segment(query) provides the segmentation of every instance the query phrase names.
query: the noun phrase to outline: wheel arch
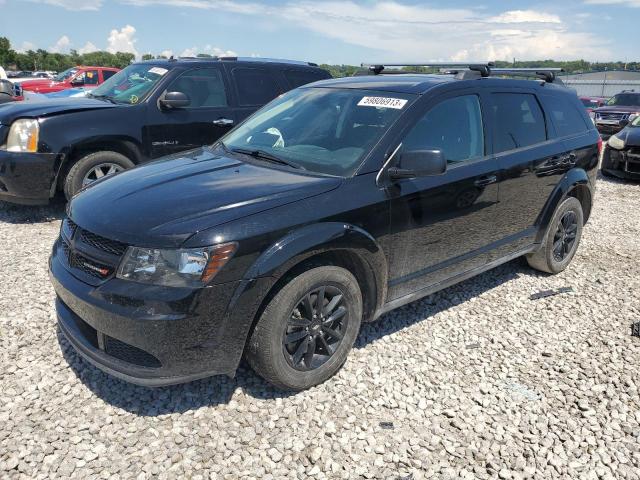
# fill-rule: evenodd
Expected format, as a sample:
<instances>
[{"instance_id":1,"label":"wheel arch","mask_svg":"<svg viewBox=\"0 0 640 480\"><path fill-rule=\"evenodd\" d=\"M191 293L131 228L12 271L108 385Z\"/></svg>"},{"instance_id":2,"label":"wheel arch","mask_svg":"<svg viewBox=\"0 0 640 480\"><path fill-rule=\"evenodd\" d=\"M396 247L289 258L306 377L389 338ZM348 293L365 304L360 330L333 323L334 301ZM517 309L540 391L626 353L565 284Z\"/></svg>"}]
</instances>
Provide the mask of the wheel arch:
<instances>
[{"instance_id":1,"label":"wheel arch","mask_svg":"<svg viewBox=\"0 0 640 480\"><path fill-rule=\"evenodd\" d=\"M591 213L593 197L591 184L587 172L582 169L572 169L566 174L558 184L550 196L545 206L536 223L538 226L538 232L536 238L536 243L540 243L545 235L552 217L556 209L566 198L571 197L577 198L580 202L582 206L585 224L589 218Z\"/></svg>"},{"instance_id":2,"label":"wheel arch","mask_svg":"<svg viewBox=\"0 0 640 480\"><path fill-rule=\"evenodd\" d=\"M309 225L290 233L276 242L262 254L245 274L245 279L267 276L273 278L273 284L263 299L261 307L288 281L298 274L314 266L327 265L339 266L348 270L356 277L363 296L363 311L364 322L372 319L386 297L387 275L386 261L382 248L370 234L357 226L335 222Z\"/></svg>"},{"instance_id":3,"label":"wheel arch","mask_svg":"<svg viewBox=\"0 0 640 480\"><path fill-rule=\"evenodd\" d=\"M113 151L125 156L137 165L143 160L141 145L135 140L128 137L113 136L84 139L65 148L61 163L57 169L56 185L59 190L62 186L67 173L75 162L80 159L89 154L103 151Z\"/></svg>"}]
</instances>

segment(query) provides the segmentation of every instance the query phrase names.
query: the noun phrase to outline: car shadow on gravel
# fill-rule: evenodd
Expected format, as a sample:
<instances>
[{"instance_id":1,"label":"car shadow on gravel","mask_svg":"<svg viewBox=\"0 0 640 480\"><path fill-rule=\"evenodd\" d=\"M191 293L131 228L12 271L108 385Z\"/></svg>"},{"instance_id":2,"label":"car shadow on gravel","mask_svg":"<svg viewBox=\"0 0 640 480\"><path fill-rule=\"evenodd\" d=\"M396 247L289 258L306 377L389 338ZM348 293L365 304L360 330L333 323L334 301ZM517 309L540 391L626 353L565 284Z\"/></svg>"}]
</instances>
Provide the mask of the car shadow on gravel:
<instances>
[{"instance_id":1,"label":"car shadow on gravel","mask_svg":"<svg viewBox=\"0 0 640 480\"><path fill-rule=\"evenodd\" d=\"M42 223L60 220L64 217L65 211L66 201L63 196L58 196L53 199L49 205L41 206L31 206L17 205L0 201L0 222L16 224Z\"/></svg>"},{"instance_id":2,"label":"car shadow on gravel","mask_svg":"<svg viewBox=\"0 0 640 480\"><path fill-rule=\"evenodd\" d=\"M267 383L242 362L234 378L218 376L179 385L157 388L147 388L127 383L103 372L79 356L58 328L57 337L64 358L74 373L93 393L104 401L113 406L141 416L155 416L174 413L180 413L229 403L238 388L256 399L267 400L289 397L297 393L279 390ZM518 277L520 273L536 275L518 259L490 271L388 313L376 321L363 325L354 348L364 348L369 344L381 338L402 330L418 322L428 320L431 316L449 309L504 283Z\"/></svg>"}]
</instances>

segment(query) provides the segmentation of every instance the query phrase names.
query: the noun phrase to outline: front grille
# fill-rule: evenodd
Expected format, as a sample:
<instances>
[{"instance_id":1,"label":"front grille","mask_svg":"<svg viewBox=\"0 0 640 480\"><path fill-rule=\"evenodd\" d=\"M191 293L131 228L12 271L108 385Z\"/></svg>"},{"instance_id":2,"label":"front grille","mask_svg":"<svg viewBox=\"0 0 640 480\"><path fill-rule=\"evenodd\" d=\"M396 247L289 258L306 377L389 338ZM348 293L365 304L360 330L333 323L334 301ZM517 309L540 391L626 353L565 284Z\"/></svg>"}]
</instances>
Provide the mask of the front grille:
<instances>
[{"instance_id":1,"label":"front grille","mask_svg":"<svg viewBox=\"0 0 640 480\"><path fill-rule=\"evenodd\" d=\"M111 254L120 256L123 255L127 248L127 245L121 242L105 238L81 228L79 230L79 238L85 243L97 249Z\"/></svg>"},{"instance_id":2,"label":"front grille","mask_svg":"<svg viewBox=\"0 0 640 480\"><path fill-rule=\"evenodd\" d=\"M69 267L78 269L87 274L98 278L103 279L109 276L113 273L113 268L109 266L98 263L75 251L71 251L68 245L63 241L63 248L68 256Z\"/></svg>"},{"instance_id":3,"label":"front grille","mask_svg":"<svg viewBox=\"0 0 640 480\"><path fill-rule=\"evenodd\" d=\"M629 115L625 113L611 112L603 112L597 114L597 118L599 119L606 120L621 120L627 117Z\"/></svg>"},{"instance_id":4,"label":"front grille","mask_svg":"<svg viewBox=\"0 0 640 480\"><path fill-rule=\"evenodd\" d=\"M153 368L157 368L161 367L161 363L156 357L141 349L106 335L104 337L104 352L120 360L133 364L145 367Z\"/></svg>"}]
</instances>

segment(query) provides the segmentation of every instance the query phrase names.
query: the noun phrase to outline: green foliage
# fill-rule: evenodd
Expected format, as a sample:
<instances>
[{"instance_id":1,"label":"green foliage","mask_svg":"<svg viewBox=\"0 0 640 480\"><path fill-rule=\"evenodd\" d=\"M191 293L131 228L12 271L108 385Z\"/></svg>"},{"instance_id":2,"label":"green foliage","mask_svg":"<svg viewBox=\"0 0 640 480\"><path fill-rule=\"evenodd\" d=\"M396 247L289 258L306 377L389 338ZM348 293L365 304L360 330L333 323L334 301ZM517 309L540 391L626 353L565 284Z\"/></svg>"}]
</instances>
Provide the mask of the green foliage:
<instances>
[{"instance_id":1,"label":"green foliage","mask_svg":"<svg viewBox=\"0 0 640 480\"><path fill-rule=\"evenodd\" d=\"M51 53L41 49L35 51L31 50L23 53L19 53L12 49L10 42L6 37L0 37L0 66L7 68L14 68L18 70L50 70L60 72L68 68L79 65L103 66L123 68L131 63L134 59L134 55L130 53L117 52L114 54L103 51L93 52L81 55L75 50L71 50L69 54L55 53Z\"/></svg>"}]
</instances>

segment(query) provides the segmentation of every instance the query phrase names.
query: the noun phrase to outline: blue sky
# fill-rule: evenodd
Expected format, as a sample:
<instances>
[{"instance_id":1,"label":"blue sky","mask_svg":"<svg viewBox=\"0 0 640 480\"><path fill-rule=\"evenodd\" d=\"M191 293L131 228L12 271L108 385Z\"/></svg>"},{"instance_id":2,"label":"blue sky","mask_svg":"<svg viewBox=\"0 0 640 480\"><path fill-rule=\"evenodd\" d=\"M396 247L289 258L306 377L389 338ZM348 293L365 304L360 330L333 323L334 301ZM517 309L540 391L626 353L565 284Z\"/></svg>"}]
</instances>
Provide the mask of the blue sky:
<instances>
[{"instance_id":1,"label":"blue sky","mask_svg":"<svg viewBox=\"0 0 640 480\"><path fill-rule=\"evenodd\" d=\"M640 60L640 52L635 41L640 23L640 0L497 1L420 2L409 0L350 0L283 0L268 2L237 0L0 0L0 36L7 36L16 49L42 48L64 52L72 48L84 52L93 50L128 51L140 55L144 53L186 55L199 53L251 55L296 59L319 62L358 64L371 61L482 60L538 59Z\"/></svg>"}]
</instances>

